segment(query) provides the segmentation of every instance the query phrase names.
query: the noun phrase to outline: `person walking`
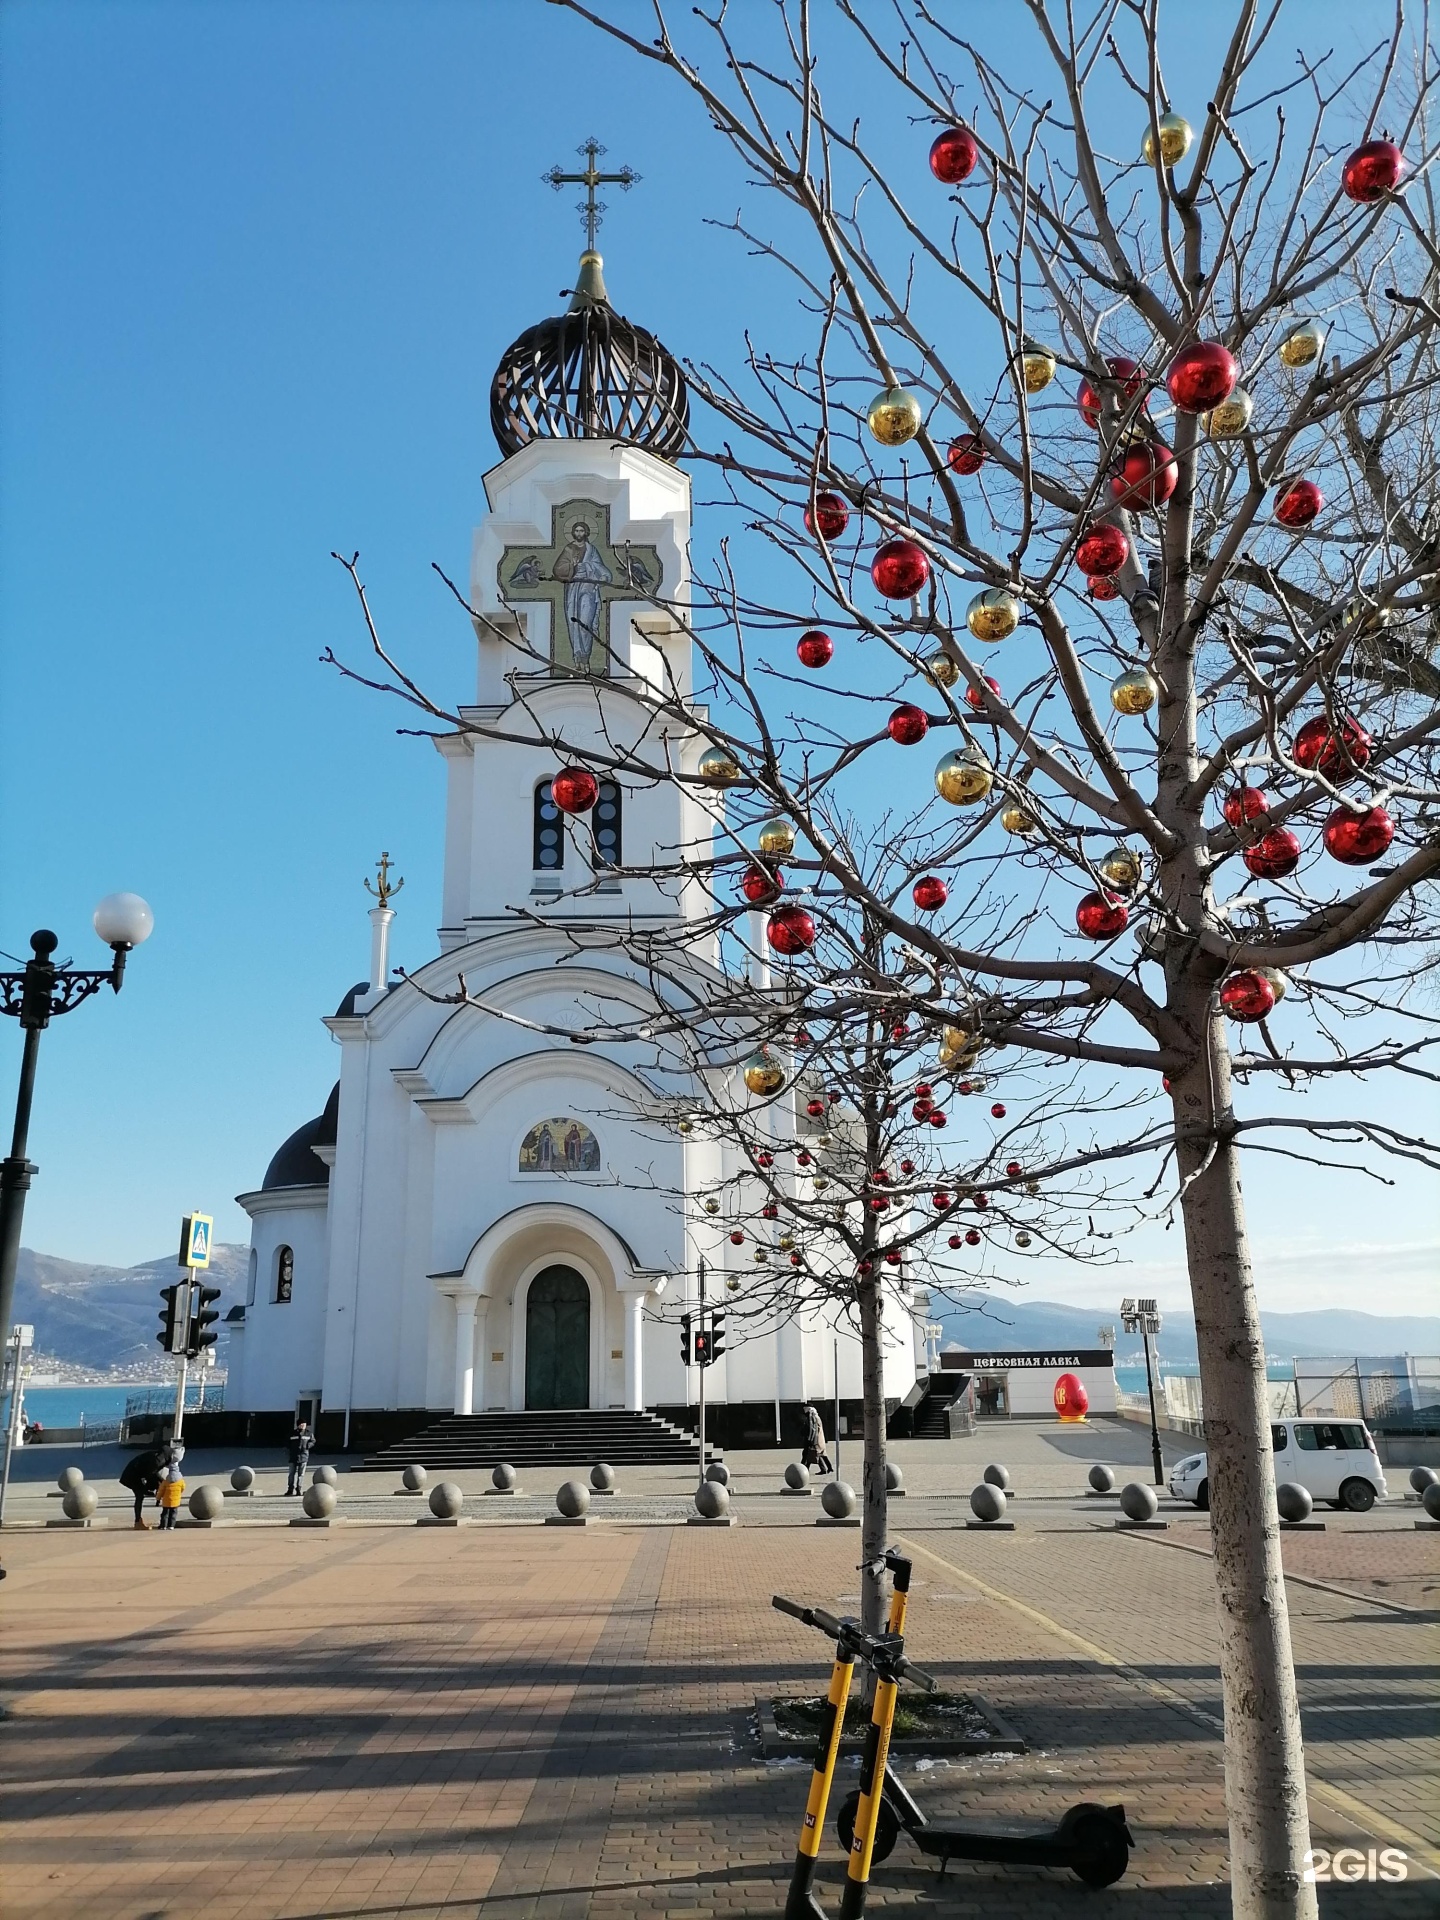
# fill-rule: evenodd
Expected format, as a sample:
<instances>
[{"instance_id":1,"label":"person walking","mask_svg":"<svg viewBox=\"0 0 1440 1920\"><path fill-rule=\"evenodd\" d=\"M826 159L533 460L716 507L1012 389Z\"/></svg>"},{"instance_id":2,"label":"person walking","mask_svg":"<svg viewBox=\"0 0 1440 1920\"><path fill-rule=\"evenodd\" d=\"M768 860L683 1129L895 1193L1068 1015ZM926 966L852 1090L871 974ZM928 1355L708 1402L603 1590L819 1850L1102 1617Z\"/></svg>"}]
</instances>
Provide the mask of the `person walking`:
<instances>
[{"instance_id":1,"label":"person walking","mask_svg":"<svg viewBox=\"0 0 1440 1920\"><path fill-rule=\"evenodd\" d=\"M303 1490L303 1482L314 1443L314 1435L306 1421L300 1420L289 1441L289 1479L287 1487L287 1496L300 1495Z\"/></svg>"},{"instance_id":2,"label":"person walking","mask_svg":"<svg viewBox=\"0 0 1440 1920\"><path fill-rule=\"evenodd\" d=\"M157 1495L166 1466L158 1450L151 1448L133 1457L118 1476L120 1484L132 1493L134 1501L134 1526L136 1530L147 1530L147 1523L143 1516L144 1501Z\"/></svg>"},{"instance_id":3,"label":"person walking","mask_svg":"<svg viewBox=\"0 0 1440 1920\"><path fill-rule=\"evenodd\" d=\"M160 1512L159 1531L174 1530L179 1508L183 1499L185 1484L178 1466L171 1466L165 1473L159 1484L159 1496Z\"/></svg>"},{"instance_id":4,"label":"person walking","mask_svg":"<svg viewBox=\"0 0 1440 1920\"><path fill-rule=\"evenodd\" d=\"M803 1465L816 1469L823 1475L833 1474L834 1468L826 1450L823 1423L818 1410L813 1403L807 1403L805 1408L806 1434L802 1455Z\"/></svg>"}]
</instances>

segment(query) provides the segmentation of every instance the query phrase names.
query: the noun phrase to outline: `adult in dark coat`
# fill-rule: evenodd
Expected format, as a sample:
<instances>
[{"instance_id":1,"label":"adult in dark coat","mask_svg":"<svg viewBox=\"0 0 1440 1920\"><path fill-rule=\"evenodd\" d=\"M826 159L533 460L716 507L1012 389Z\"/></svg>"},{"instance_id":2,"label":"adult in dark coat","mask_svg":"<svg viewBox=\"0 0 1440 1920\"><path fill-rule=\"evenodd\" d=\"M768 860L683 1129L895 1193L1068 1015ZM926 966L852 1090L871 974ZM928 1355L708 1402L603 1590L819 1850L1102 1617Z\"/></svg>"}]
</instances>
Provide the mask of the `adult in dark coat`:
<instances>
[{"instance_id":1,"label":"adult in dark coat","mask_svg":"<svg viewBox=\"0 0 1440 1920\"><path fill-rule=\"evenodd\" d=\"M164 1465L161 1454L156 1449L149 1449L133 1457L119 1474L119 1483L132 1493L134 1498L134 1524L137 1529L145 1529L146 1523L143 1517L143 1507L147 1498L153 1498L158 1492Z\"/></svg>"},{"instance_id":2,"label":"adult in dark coat","mask_svg":"<svg viewBox=\"0 0 1440 1920\"><path fill-rule=\"evenodd\" d=\"M301 1419L289 1440L289 1479L287 1487L287 1495L298 1495L303 1491L302 1484L314 1442L314 1435L307 1422Z\"/></svg>"}]
</instances>

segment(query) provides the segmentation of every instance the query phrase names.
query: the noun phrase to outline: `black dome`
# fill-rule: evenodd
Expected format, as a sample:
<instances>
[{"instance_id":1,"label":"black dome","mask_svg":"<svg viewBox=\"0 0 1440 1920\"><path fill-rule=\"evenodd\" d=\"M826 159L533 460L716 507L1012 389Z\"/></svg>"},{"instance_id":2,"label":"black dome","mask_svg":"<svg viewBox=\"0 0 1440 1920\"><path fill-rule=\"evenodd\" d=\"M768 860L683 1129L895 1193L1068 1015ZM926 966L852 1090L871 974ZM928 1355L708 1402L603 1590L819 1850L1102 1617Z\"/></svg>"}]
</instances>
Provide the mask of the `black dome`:
<instances>
[{"instance_id":1,"label":"black dome","mask_svg":"<svg viewBox=\"0 0 1440 1920\"><path fill-rule=\"evenodd\" d=\"M357 998L370 992L369 980L358 982L345 994L336 1010L335 1018L353 1017L355 1013L355 1003Z\"/></svg>"},{"instance_id":2,"label":"black dome","mask_svg":"<svg viewBox=\"0 0 1440 1920\"><path fill-rule=\"evenodd\" d=\"M296 1187L310 1187L328 1185L331 1168L312 1150L318 1145L334 1144L339 1101L339 1085L337 1081L323 1112L296 1129L276 1152L268 1166L262 1184L262 1191Z\"/></svg>"},{"instance_id":3,"label":"black dome","mask_svg":"<svg viewBox=\"0 0 1440 1920\"><path fill-rule=\"evenodd\" d=\"M607 300L598 253L582 254L580 280L571 309L526 330L504 354L491 386L491 424L498 444L507 457L539 438L605 439L638 445L673 460L686 443L689 417L687 384L677 363L655 337L617 314Z\"/></svg>"}]
</instances>

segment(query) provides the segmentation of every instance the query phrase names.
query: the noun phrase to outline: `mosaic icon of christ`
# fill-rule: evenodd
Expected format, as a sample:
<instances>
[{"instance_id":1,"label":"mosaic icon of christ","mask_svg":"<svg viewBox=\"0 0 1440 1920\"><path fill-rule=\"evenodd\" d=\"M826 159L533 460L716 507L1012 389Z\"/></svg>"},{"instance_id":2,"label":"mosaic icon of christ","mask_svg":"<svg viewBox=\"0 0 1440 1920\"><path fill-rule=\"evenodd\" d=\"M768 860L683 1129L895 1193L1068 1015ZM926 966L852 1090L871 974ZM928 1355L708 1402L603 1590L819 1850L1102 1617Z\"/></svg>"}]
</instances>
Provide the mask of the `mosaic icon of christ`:
<instances>
[{"instance_id":1,"label":"mosaic icon of christ","mask_svg":"<svg viewBox=\"0 0 1440 1920\"><path fill-rule=\"evenodd\" d=\"M553 577L565 584L564 611L573 659L578 670L590 673L593 651L599 630L602 585L613 584L614 576L591 541L591 528L584 519L571 523L569 541L554 560Z\"/></svg>"}]
</instances>

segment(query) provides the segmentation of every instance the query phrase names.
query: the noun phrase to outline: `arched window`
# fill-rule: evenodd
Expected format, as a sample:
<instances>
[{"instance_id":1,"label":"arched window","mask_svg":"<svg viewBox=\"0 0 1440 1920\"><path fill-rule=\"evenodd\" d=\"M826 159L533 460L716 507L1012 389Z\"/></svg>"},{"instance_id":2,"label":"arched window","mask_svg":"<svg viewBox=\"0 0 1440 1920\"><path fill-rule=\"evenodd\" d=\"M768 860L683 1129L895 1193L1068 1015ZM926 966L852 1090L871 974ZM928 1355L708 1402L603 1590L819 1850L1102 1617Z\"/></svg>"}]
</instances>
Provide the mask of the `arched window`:
<instances>
[{"instance_id":1,"label":"arched window","mask_svg":"<svg viewBox=\"0 0 1440 1920\"><path fill-rule=\"evenodd\" d=\"M293 1250L287 1245L283 1245L278 1249L276 1262L275 1301L278 1305L289 1303L293 1296L294 1262Z\"/></svg>"},{"instance_id":2,"label":"arched window","mask_svg":"<svg viewBox=\"0 0 1440 1920\"><path fill-rule=\"evenodd\" d=\"M258 1251L252 1248L249 1255L247 1279L246 1305L251 1306L255 1303L258 1272Z\"/></svg>"},{"instance_id":3,"label":"arched window","mask_svg":"<svg viewBox=\"0 0 1440 1920\"><path fill-rule=\"evenodd\" d=\"M535 871L558 871L563 867L565 846L562 816L551 797L550 782L546 780L538 784L534 791L534 840L533 863Z\"/></svg>"},{"instance_id":4,"label":"arched window","mask_svg":"<svg viewBox=\"0 0 1440 1920\"><path fill-rule=\"evenodd\" d=\"M622 861L622 806L621 789L615 781L602 778L599 782L598 796L593 815L594 861L596 867L618 867Z\"/></svg>"}]
</instances>

